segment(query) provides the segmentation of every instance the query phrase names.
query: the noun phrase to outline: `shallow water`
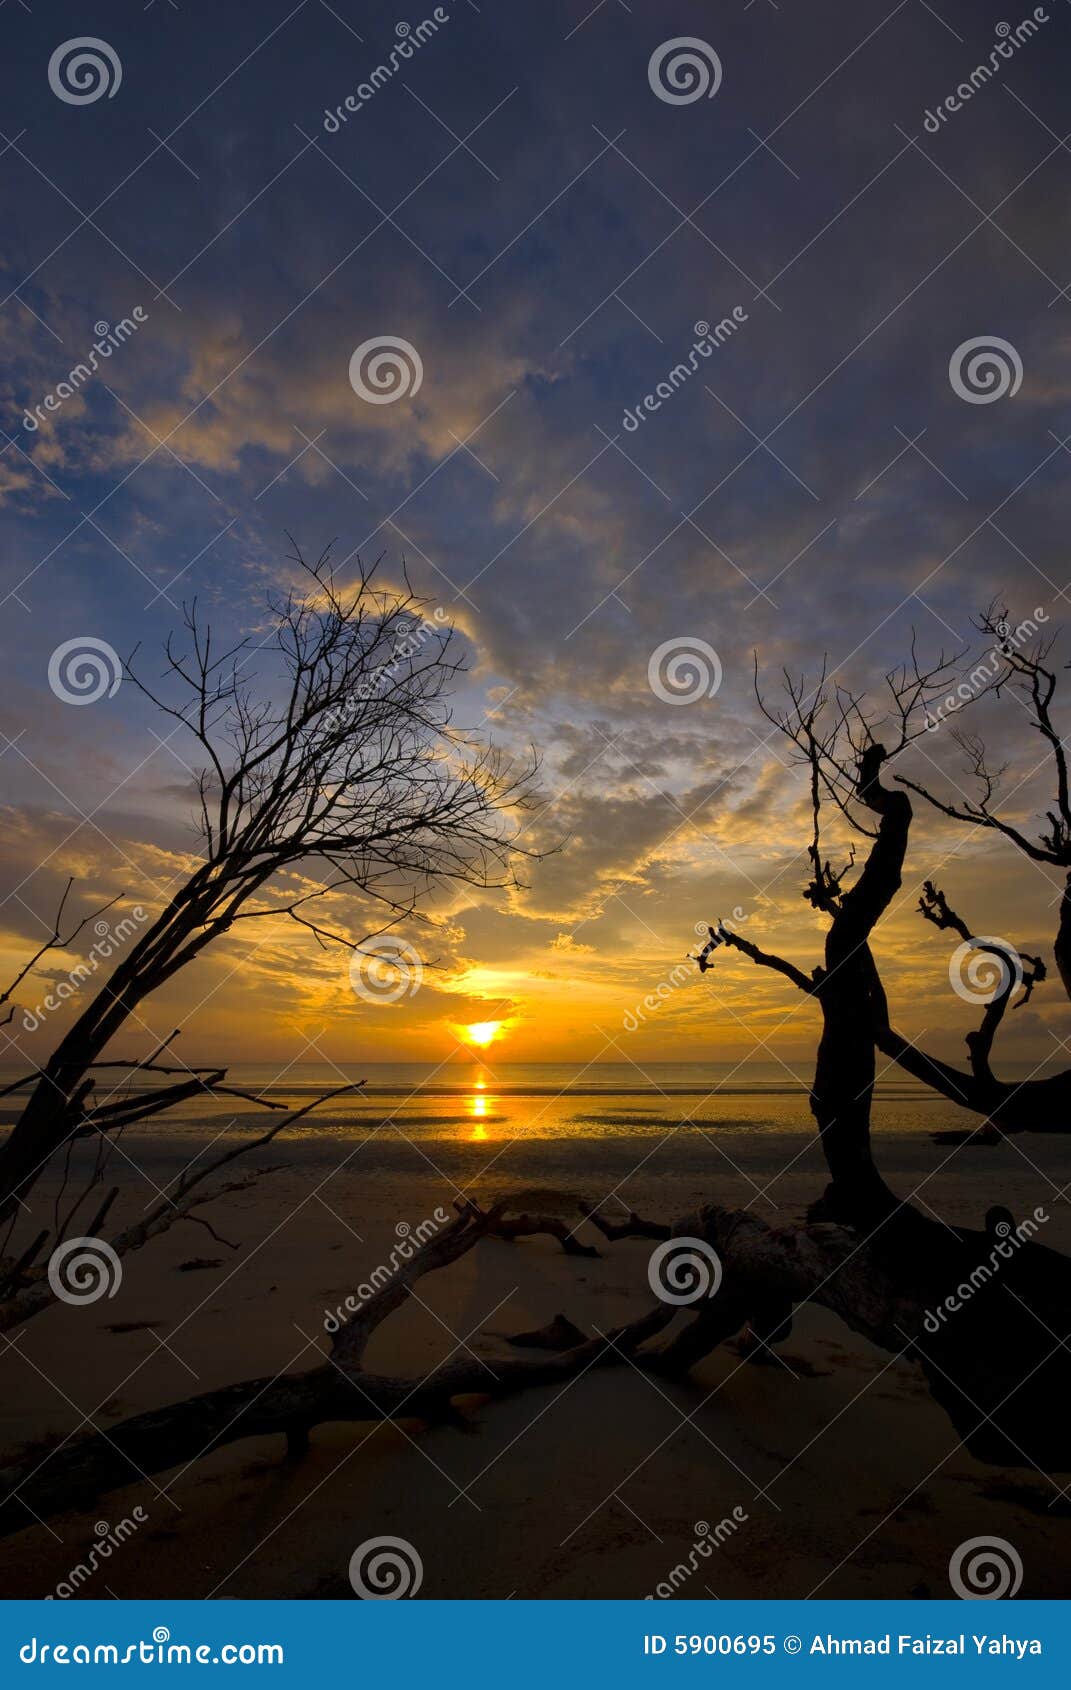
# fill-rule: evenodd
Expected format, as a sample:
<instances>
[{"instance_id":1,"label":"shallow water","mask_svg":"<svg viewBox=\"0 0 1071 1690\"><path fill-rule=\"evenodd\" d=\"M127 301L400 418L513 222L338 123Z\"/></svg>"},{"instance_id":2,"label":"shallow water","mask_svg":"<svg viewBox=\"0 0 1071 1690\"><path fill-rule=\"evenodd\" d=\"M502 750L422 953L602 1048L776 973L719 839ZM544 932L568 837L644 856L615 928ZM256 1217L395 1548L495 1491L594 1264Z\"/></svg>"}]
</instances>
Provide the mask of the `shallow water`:
<instances>
[{"instance_id":1,"label":"shallow water","mask_svg":"<svg viewBox=\"0 0 1071 1690\"><path fill-rule=\"evenodd\" d=\"M414 1137L476 1142L511 1139L596 1139L678 1131L683 1134L735 1131L754 1133L806 1132L813 1127L807 1099L809 1076L770 1062L646 1064L533 1065L453 1062L439 1065L379 1064L346 1067L323 1063L297 1064L281 1073L268 1065L234 1065L226 1083L264 1101L298 1111L323 1092L364 1079L362 1090L330 1100L282 1134L362 1135L388 1125ZM978 1124L976 1120L895 1070L884 1075L875 1092L874 1126L884 1132L924 1132ZM260 1132L273 1122L271 1114L248 1100L205 1098L153 1120L153 1136L215 1127L229 1133ZM128 1075L101 1072L100 1099L114 1099L136 1089ZM6 1125L18 1114L10 1099L0 1121Z\"/></svg>"}]
</instances>

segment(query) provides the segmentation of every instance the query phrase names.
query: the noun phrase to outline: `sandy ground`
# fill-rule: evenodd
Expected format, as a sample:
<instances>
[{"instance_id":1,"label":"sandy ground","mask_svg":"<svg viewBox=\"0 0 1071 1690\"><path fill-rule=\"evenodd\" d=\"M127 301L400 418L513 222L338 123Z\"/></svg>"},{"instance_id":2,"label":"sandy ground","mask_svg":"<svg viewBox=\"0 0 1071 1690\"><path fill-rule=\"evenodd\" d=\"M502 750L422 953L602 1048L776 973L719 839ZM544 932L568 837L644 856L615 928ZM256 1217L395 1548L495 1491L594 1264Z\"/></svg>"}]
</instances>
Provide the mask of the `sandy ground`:
<instances>
[{"instance_id":1,"label":"sandy ground","mask_svg":"<svg viewBox=\"0 0 1071 1690\"><path fill-rule=\"evenodd\" d=\"M1022 1597L1071 1595L1068 1476L985 1468L966 1454L914 1368L872 1348L819 1308L803 1308L778 1364L750 1366L729 1346L702 1363L687 1382L668 1386L624 1365L501 1403L469 1402L457 1427L330 1425L317 1428L305 1458L286 1462L281 1438L251 1439L102 1499L94 1514L65 1516L0 1542L0 1572L5 1596L45 1596L88 1554L98 1521L112 1527L141 1507L147 1520L80 1588L82 1597L352 1597L346 1569L357 1545L382 1533L407 1539L423 1560L423 1597L638 1597L654 1590L709 1525L737 1512L734 1531L679 1587L681 1597L945 1597L949 1555L965 1538L994 1534L1011 1542L1024 1562ZM337 1141L316 1137L285 1146L289 1168L207 1212L240 1250L221 1248L202 1227L182 1223L131 1259L116 1297L80 1308L58 1307L27 1325L3 1358L2 1447L11 1456L128 1415L236 1380L311 1366L326 1343L322 1317L390 1254L399 1220L415 1226L485 1167L496 1145L382 1140L343 1159ZM645 1244L606 1245L601 1260L568 1258L547 1238L510 1245L489 1240L446 1271L419 1280L418 1294L376 1334L369 1365L419 1376L460 1344L493 1363L506 1334L541 1326L561 1310L582 1326L606 1328L649 1306ZM803 1136L675 1141L648 1154L636 1139L514 1146L477 1182L477 1195L546 1182L617 1199L667 1218L704 1199L753 1204L775 1224L792 1222L824 1183L820 1161ZM1047 1203L1046 1244L1071 1250L1071 1216L1055 1192L1071 1178L1071 1146L1044 1139L951 1155L922 1134L881 1145L889 1179L950 1220L977 1225L990 1202L1006 1202L1018 1217ZM191 1142L131 1140L130 1155L160 1184L191 1156Z\"/></svg>"}]
</instances>

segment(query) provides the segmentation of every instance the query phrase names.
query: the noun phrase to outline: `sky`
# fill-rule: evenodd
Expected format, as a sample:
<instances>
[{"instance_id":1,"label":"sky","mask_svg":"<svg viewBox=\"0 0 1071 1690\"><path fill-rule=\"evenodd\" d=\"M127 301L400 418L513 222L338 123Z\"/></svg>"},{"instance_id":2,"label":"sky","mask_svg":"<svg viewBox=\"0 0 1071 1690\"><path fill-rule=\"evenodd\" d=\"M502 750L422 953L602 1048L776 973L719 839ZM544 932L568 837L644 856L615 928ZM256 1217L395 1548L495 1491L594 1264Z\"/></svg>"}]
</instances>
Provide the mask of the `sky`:
<instances>
[{"instance_id":1,"label":"sky","mask_svg":"<svg viewBox=\"0 0 1071 1690\"><path fill-rule=\"evenodd\" d=\"M462 1028L501 1022L493 1053L503 1061L808 1061L814 1007L737 956L703 976L679 968L702 923L722 916L809 969L821 958L822 924L802 899L808 827L806 785L753 698L753 663L771 691L783 667L813 675L824 654L845 685L876 692L916 635L924 657L982 646L970 619L995 596L1056 635L1065 618L1071 441L1071 146L1064 134L1071 6L1000 10L974 0L663 4L648 0L461 0L422 12L327 0L27 6L10 0L0 65L2 227L0 504L4 656L0 942L9 975L46 934L67 876L77 877L70 910L157 908L197 859L190 753L126 680L89 705L69 703L48 679L56 650L88 639L151 664L193 597L223 638L258 637L267 594L293 581L289 536L313 556L330 542L341 579L379 558L382 581L409 579L456 626L470 665L454 705L460 724L543 761L526 843L550 851L508 895L441 887L411 938L429 964L418 989L388 1004L354 994L345 953L324 952L285 922L221 941L150 1004L120 1045L130 1055L182 1022L186 1060L446 1061L470 1048ZM914 912L921 881L935 877L972 927L1050 956L1059 874L918 806L903 889L876 940L897 1027L954 1056L975 1016L949 987L947 940ZM1033 829L1052 785L1023 708L1007 696L971 707L999 762L1007 813ZM1008 1024L1000 1049L1029 1066L1060 1054L1061 1002L1051 981ZM948 724L939 724L902 767L953 798L971 789ZM402 340L399 393L363 394L360 347ZM31 1007L85 955L90 936L50 956L19 995ZM77 1008L77 995L3 1054L37 1060ZM996 391L971 391L965 345L997 342ZM118 323L120 344L65 396L64 379ZM665 680L677 641L695 648L700 669ZM336 920L358 936L366 911L341 900ZM88 35L97 76L69 69Z\"/></svg>"}]
</instances>

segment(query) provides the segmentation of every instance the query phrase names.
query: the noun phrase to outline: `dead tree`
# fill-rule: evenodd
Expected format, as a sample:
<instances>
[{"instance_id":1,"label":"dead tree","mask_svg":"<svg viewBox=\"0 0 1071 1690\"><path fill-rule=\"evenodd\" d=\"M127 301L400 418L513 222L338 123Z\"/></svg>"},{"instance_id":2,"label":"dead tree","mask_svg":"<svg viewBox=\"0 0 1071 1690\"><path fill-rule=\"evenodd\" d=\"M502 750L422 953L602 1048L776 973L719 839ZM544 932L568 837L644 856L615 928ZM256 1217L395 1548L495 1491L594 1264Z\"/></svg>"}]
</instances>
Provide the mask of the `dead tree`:
<instances>
[{"instance_id":1,"label":"dead tree","mask_svg":"<svg viewBox=\"0 0 1071 1690\"><path fill-rule=\"evenodd\" d=\"M829 1077L822 1107L833 1112L824 1135L838 1205L870 1216L866 1224L823 1221L772 1229L756 1215L712 1204L669 1225L634 1215L624 1222L610 1222L574 1195L552 1192L518 1193L486 1208L462 1201L456 1220L422 1247L341 1326L319 1364L301 1372L250 1379L128 1418L91 1437L67 1440L1 1472L0 1535L12 1534L63 1512L94 1507L101 1496L172 1470L182 1473L212 1451L248 1438L276 1435L289 1456L301 1456L316 1425L332 1421L412 1420L433 1428L461 1424L460 1399L496 1400L524 1390L560 1384L592 1368L625 1364L681 1377L719 1346L739 1335L741 1353L753 1361L790 1334L793 1309L807 1302L829 1309L852 1329L895 1356L915 1360L969 1451L982 1461L1053 1471L1071 1467L1071 1446L1062 1405L1071 1372L1056 1333L1070 1329L1071 1265L1035 1242L1022 1244L949 1325L931 1332L931 1314L953 1290L975 1280L999 1233L948 1228L891 1197L860 1151L846 1156L842 1135L830 1131L840 1105L855 1101ZM519 1334L511 1342L539 1354L467 1354L414 1377L370 1371L364 1360L371 1336L407 1299L420 1276L446 1268L473 1249L546 1232L573 1254L596 1254L590 1246L577 1248L575 1227L587 1219L607 1241L644 1240L644 1268L652 1240L678 1240L687 1254L699 1239L719 1256L723 1276L716 1294L685 1309L658 1299L626 1325L586 1335L561 1314L542 1332Z\"/></svg>"},{"instance_id":2,"label":"dead tree","mask_svg":"<svg viewBox=\"0 0 1071 1690\"><path fill-rule=\"evenodd\" d=\"M326 555L310 566L296 556L301 585L270 604L270 633L220 650L194 604L186 611L184 637L168 641L162 680L148 681L131 658L128 677L186 738L200 767L195 790L202 850L197 865L121 957L44 1062L6 1088L7 1096L27 1091L26 1105L0 1151L0 1219L13 1222L42 1171L83 1138L103 1147L126 1127L203 1095L234 1095L221 1068L187 1067L167 1059L175 1033L141 1062L109 1061L107 1048L145 1000L241 923L285 915L323 944L360 951L415 913L432 885L447 879L483 887L510 884L514 860L528 854L516 841L515 813L525 802L534 764L517 767L453 721L450 695L463 666L449 626L406 586L397 590L378 586L375 568L362 568L347 589L337 584ZM62 1240L65 1225L43 1234L0 1266L0 1300L36 1289L36 1308L45 1296L33 1259ZM319 903L338 891L354 894L362 911L381 910L379 925L357 937L318 918ZM51 936L0 997L10 1024L16 992L47 951L73 942L92 914L62 934L67 886ZM102 1090L108 1068L149 1084L139 1091Z\"/></svg>"},{"instance_id":3,"label":"dead tree","mask_svg":"<svg viewBox=\"0 0 1071 1690\"><path fill-rule=\"evenodd\" d=\"M1060 1402L1071 1381L1071 1261L1017 1233L1005 1261L1006 1218L994 1209L980 1232L954 1228L893 1193L877 1170L869 1138L876 1050L895 1056L914 1075L991 1119L981 1088L997 1086L988 1069L993 1038L1018 984L1027 996L1044 974L1043 962L987 940L975 946L1001 977L979 1027L968 1036L972 1072L963 1075L929 1057L919 1059L890 1027L888 1002L871 947L874 931L901 885L912 820L908 778L887 785L884 770L927 728L916 721L948 687L948 661L922 670L913 651L911 665L886 677L893 706L883 719L895 736L887 748L877 740L861 699L821 679L813 691L787 677L788 710L763 709L798 750L811 784L812 837L808 848L813 874L803 896L829 919L824 962L809 971L767 952L718 922L698 960L704 969L723 944L782 975L815 1000L823 1020L811 1100L832 1182L812 1214L858 1230L885 1310L923 1366L932 1392L978 1457L1046 1468L1071 1465L1071 1444ZM1064 755L1048 713L1054 679L1038 655L1002 647L994 691L1012 674L1027 674L1039 728L1053 751L1059 795L1046 848L1061 852L1066 785ZM864 865L850 886L845 885L852 866L835 870L821 848L822 804L827 796L871 843ZM972 936L937 888L927 881L920 904L922 916L974 946ZM1009 1114L1016 1125L1070 1131L1071 1117L1035 1119L1025 1109ZM983 797L977 823L1017 838L1015 828L993 817L990 788ZM957 1282L970 1288L950 1321L945 1299L956 1300ZM1035 1103L1054 1083L1033 1081ZM917 1330L920 1305L934 1320ZM981 627L993 632L998 618L988 613ZM995 1252L999 1270L985 1271Z\"/></svg>"},{"instance_id":4,"label":"dead tree","mask_svg":"<svg viewBox=\"0 0 1071 1690\"><path fill-rule=\"evenodd\" d=\"M835 873L821 855L818 833L821 804L832 802L859 834L874 836L873 818L868 816L855 777L861 759L877 736L886 735L888 767L939 728L961 749L977 795L957 802L936 795L922 782L898 771L892 779L953 821L994 834L1037 864L1057 869L1063 880L1052 955L1065 993L1071 996L1071 798L1066 747L1053 713L1059 675L1050 662L1054 639L1042 638L1032 617L1013 625L1006 608L994 603L974 623L987 645L957 669L964 652L951 659L942 654L931 668L921 667L913 641L910 662L886 674L884 701L866 701L842 686L828 684L824 668L813 689L785 674L788 709L774 709L760 696L763 713L796 745L809 776L814 824L809 848L814 878L805 895L818 909ZM986 1130L970 1135L973 1144L993 1143L998 1133L1071 1133L1071 1069L1025 1080L1002 1080L993 1068L993 1047L1008 1011L1024 1006L1048 974L1043 958L1025 953L1009 938L995 939L970 927L932 880L925 881L918 905L920 917L961 940L956 956L980 1006L979 1024L964 1035L969 1060L965 1068L939 1058L899 1032L891 1022L883 994L876 994L878 1049L919 1081L983 1119ZM982 698L1010 699L1015 694L1017 723L1025 699L1028 726L1039 736L1052 773L1053 795L1042 827L1034 835L1000 805L1005 768L991 765L982 738L953 723ZM707 956L724 940L718 935L707 949Z\"/></svg>"},{"instance_id":5,"label":"dead tree","mask_svg":"<svg viewBox=\"0 0 1071 1690\"><path fill-rule=\"evenodd\" d=\"M120 1190L113 1186L78 1241L83 1265L87 1271L100 1271L105 1258L118 1260L137 1250L181 1220L191 1219L206 1227L216 1241L234 1249L197 1210L234 1191L243 1190L276 1169L262 1166L242 1177L202 1189L204 1182L235 1160L271 1143L282 1130L293 1126L319 1106L365 1085L363 1081L326 1091L252 1140L243 1140L201 1166L191 1163L168 1192L135 1223L128 1225L108 1239L103 1239L104 1222ZM56 1295L47 1264L34 1265L47 1234L38 1234L33 1247L0 1272L0 1333L12 1329L49 1307ZM55 1230L61 1243L69 1231L71 1216ZM104 1241L100 1259L94 1260L93 1240Z\"/></svg>"},{"instance_id":6,"label":"dead tree","mask_svg":"<svg viewBox=\"0 0 1071 1690\"><path fill-rule=\"evenodd\" d=\"M1055 639L1039 638L1032 618L1013 628L1005 608L992 604L977 621L978 628L991 642L989 653L997 670L984 689L1014 699L1018 710L1025 706L1027 725L1040 739L1051 771L1053 794L1044 818L1047 825L1033 834L1000 804L1005 768L991 765L983 740L976 734L956 731L977 796L957 801L936 795L923 782L898 774L895 779L941 814L972 828L987 830L1038 865L1055 869L1063 881L1052 951L1064 993L1071 998L1071 796L1066 745L1054 715L1059 673L1049 663ZM880 1048L898 1064L948 1098L986 1118L994 1130L1008 1134L1022 1131L1071 1132L1071 1070L1024 1081L1001 1081L991 1067L992 1046L1007 1011L1028 1002L1033 988L1047 977L1043 959L1024 955L1009 941L995 959L994 995L985 1008L979 1027L966 1035L969 1064L965 1071L920 1050L889 1027L881 1029ZM919 904L921 916L978 948L968 925L949 906L942 892L928 882Z\"/></svg>"},{"instance_id":7,"label":"dead tree","mask_svg":"<svg viewBox=\"0 0 1071 1690\"><path fill-rule=\"evenodd\" d=\"M980 1460L1052 1471L1071 1468L1071 1444L1063 1405L1071 1385L1071 1264L996 1209L975 1229L952 1227L893 1191L877 1167L869 1135L878 1032L888 1016L871 946L874 933L900 886L913 813L907 793L883 783L886 749L874 742L865 747L844 799L870 817L867 858L852 883L822 855L819 796L814 799L813 878L805 893L829 921L823 961L808 971L717 924L700 960L705 968L720 945L736 949L813 999L822 1021L811 1102L831 1181L804 1225L772 1229L756 1215L711 1204L671 1225L635 1216L611 1223L585 1202L554 1192L523 1192L484 1209L465 1201L456 1221L414 1255L334 1335L328 1355L311 1371L247 1381L134 1417L1 1473L0 1530L13 1531L72 1506L89 1507L104 1492L180 1466L237 1439L276 1433L299 1454L316 1424L329 1420L411 1418L433 1425L455 1421L461 1397L492 1398L574 1377L588 1368L624 1362L679 1375L735 1336L749 1360L786 1339L799 1304L818 1303L891 1354L915 1362L967 1448ZM587 1337L561 1314L542 1332L517 1335L515 1342L540 1354L451 1359L418 1378L370 1372L363 1363L371 1333L406 1301L416 1278L448 1266L472 1249L545 1231L577 1254L577 1241L559 1218L570 1207L612 1244L632 1238L693 1252L697 1239L716 1254L722 1271L716 1292L685 1309L661 1299L625 1327ZM788 719L821 794L824 750L815 713Z\"/></svg>"},{"instance_id":8,"label":"dead tree","mask_svg":"<svg viewBox=\"0 0 1071 1690\"><path fill-rule=\"evenodd\" d=\"M874 935L901 885L913 817L908 793L885 779L890 758L912 742L908 710L888 748L874 738L855 699L790 685L789 709L776 718L802 754L812 796L811 879L804 894L827 921L823 959L808 970L716 923L699 960L704 969L722 945L777 973L812 1001L822 1020L811 1102L830 1182L803 1224L772 1229L758 1216L711 1203L671 1224L638 1217L612 1223L575 1195L525 1192L484 1207L462 1202L456 1221L419 1250L342 1325L316 1368L282 1377L249 1380L121 1421L102 1435L71 1441L1 1473L0 1530L13 1531L68 1508L91 1506L102 1493L178 1467L238 1439L275 1433L297 1454L306 1446L311 1428L327 1420L409 1418L451 1425L461 1398L498 1396L575 1377L588 1368L623 1363L680 1375L734 1336L749 1360L786 1339L799 1306L815 1302L894 1356L917 1364L966 1448L981 1461L1053 1471L1071 1469L1071 1443L1064 1406L1071 1382L1071 1261L1036 1241L1025 1221L994 1207L976 1228L953 1227L892 1189L877 1166L869 1131L878 1049L888 1023L888 1006L873 952ZM546 1231L577 1254L577 1241L560 1219L570 1209L612 1244L632 1240L692 1253L698 1240L718 1256L721 1282L685 1308L662 1298L622 1328L586 1336L561 1314L543 1331L517 1335L515 1342L540 1354L449 1359L419 1378L369 1372L363 1363L371 1333L406 1301L416 1278L448 1267L469 1250ZM822 802L831 794L869 842L862 866L834 867L821 845ZM935 673L917 669L906 690L922 700ZM934 912L954 917L934 894Z\"/></svg>"}]
</instances>

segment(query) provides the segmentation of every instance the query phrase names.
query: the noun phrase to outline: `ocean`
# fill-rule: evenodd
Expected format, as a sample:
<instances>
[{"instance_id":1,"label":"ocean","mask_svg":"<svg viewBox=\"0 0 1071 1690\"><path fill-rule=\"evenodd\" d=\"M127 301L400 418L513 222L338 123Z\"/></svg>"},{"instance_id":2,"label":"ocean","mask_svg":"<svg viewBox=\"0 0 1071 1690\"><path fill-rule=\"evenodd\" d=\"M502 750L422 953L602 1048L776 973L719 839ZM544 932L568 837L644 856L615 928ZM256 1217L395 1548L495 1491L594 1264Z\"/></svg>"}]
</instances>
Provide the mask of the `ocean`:
<instances>
[{"instance_id":1,"label":"ocean","mask_svg":"<svg viewBox=\"0 0 1071 1690\"><path fill-rule=\"evenodd\" d=\"M465 1141L626 1138L667 1132L773 1134L814 1131L808 1103L808 1075L773 1062L632 1063L526 1064L452 1060L444 1064L368 1064L296 1063L281 1071L271 1064L235 1064L228 1071L227 1084L254 1097L298 1111L323 1092L364 1079L362 1090L328 1101L279 1136L360 1135L394 1125L408 1137ZM893 1068L878 1081L873 1118L877 1130L919 1134L977 1124L974 1119ZM274 1117L248 1100L223 1097L193 1101L154 1118L147 1128L156 1137L192 1131L202 1135L209 1123L232 1132L261 1132ZM119 1071L100 1071L100 1098L116 1099L145 1083ZM8 1098L0 1124L10 1123L18 1113L16 1099Z\"/></svg>"}]
</instances>

